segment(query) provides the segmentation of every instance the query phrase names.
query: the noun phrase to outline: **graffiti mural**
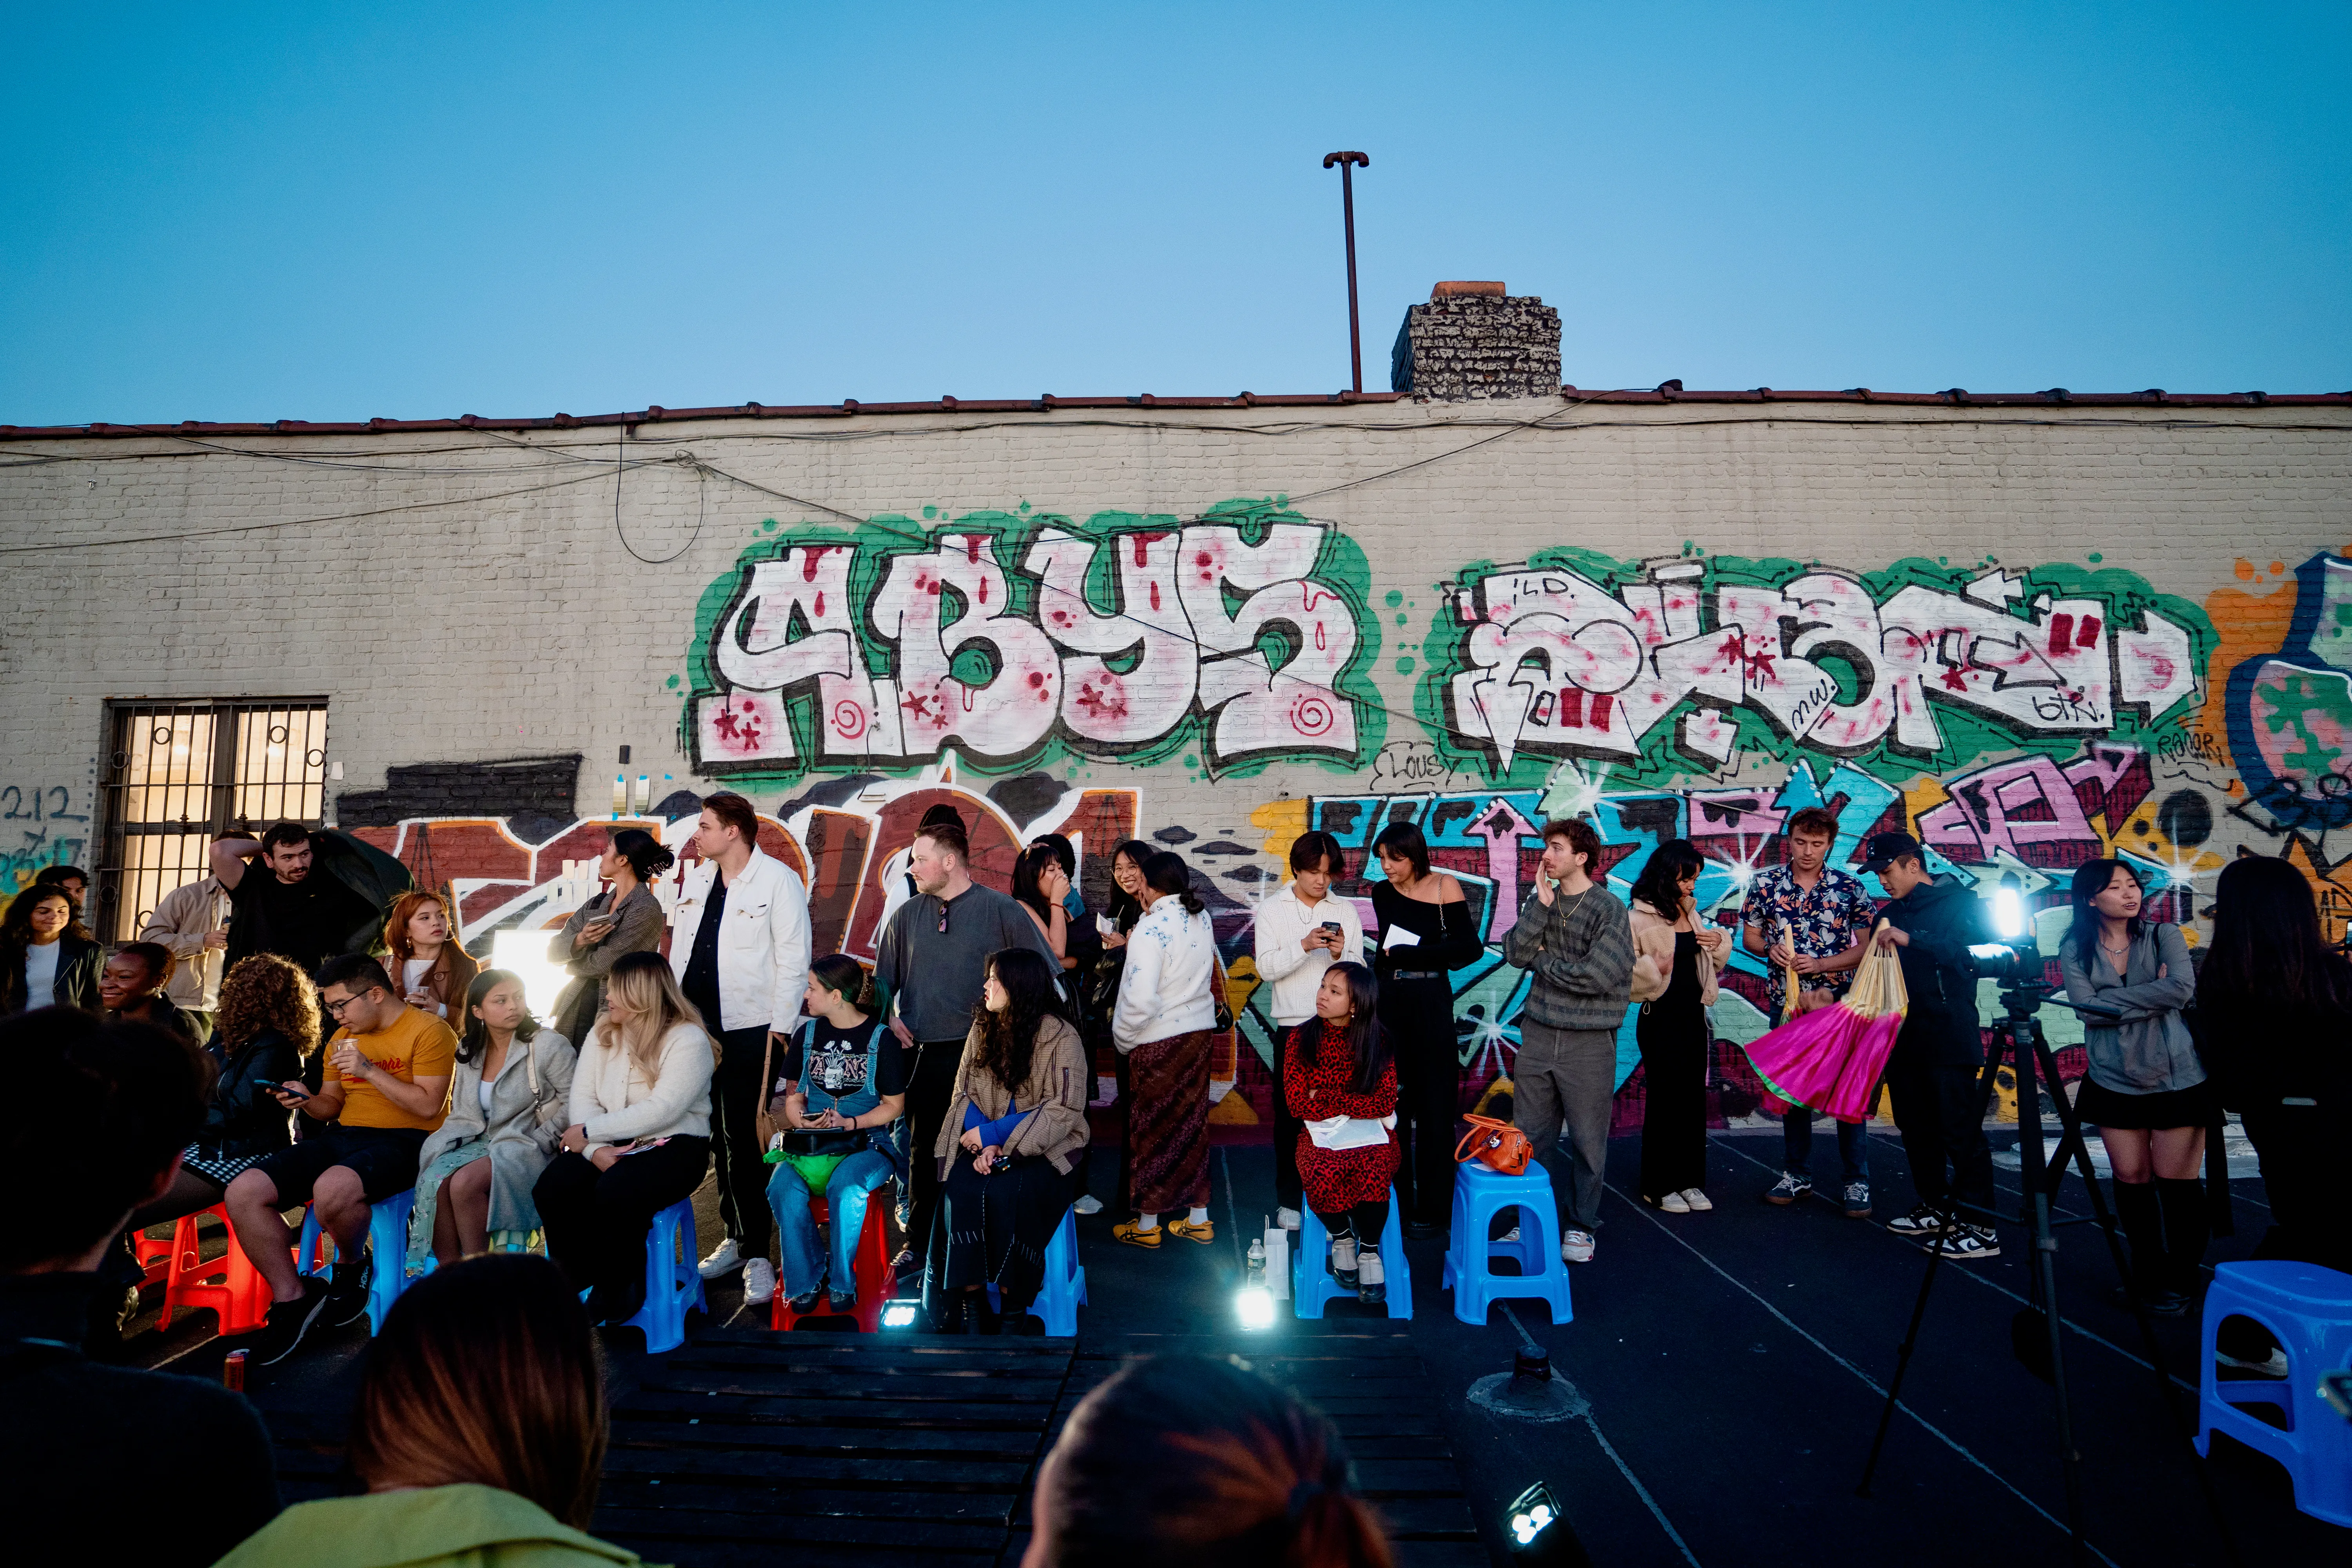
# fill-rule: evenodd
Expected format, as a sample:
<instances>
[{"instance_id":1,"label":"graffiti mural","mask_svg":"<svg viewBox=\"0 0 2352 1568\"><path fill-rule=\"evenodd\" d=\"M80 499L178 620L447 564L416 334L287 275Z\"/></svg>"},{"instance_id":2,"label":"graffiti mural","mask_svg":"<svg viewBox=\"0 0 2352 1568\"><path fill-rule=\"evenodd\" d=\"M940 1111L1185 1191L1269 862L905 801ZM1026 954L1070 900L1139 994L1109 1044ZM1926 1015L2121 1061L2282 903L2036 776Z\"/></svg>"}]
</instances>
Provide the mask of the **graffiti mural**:
<instances>
[{"instance_id":1,"label":"graffiti mural","mask_svg":"<svg viewBox=\"0 0 2352 1568\"><path fill-rule=\"evenodd\" d=\"M907 772L938 761L951 745L977 764L996 769L1066 753L1148 764L1192 746L1211 774L1302 758L1353 767L1378 748L1385 724L1365 671L1378 649L1377 622L1365 606L1369 573L1360 549L1342 534L1269 501L1214 506L1198 521L1106 511L1080 522L1021 508L937 521L877 517L856 530L770 530L703 595L684 727L698 773L749 782L826 768Z\"/></svg>"},{"instance_id":2,"label":"graffiti mural","mask_svg":"<svg viewBox=\"0 0 2352 1568\"><path fill-rule=\"evenodd\" d=\"M1986 562L1970 570L1910 559L1876 574L1849 574L1799 563L1686 554L1653 562L1621 562L1580 549L1559 549L1517 565L1475 564L1458 573L1438 614L1417 709L1433 736L1506 779L1526 778L1560 755L1635 764L1645 779L1722 767L1742 752L1791 760L1806 752L1849 759L1891 777L2009 745L2063 752L2088 737L2129 740L2158 729L2200 700L2211 627L2193 604L2160 595L2129 573L2049 565L2017 574Z\"/></svg>"},{"instance_id":3,"label":"graffiti mural","mask_svg":"<svg viewBox=\"0 0 2352 1568\"><path fill-rule=\"evenodd\" d=\"M23 782L0 784L0 900L31 884L40 871L53 866L87 864L89 812L73 810L76 791L65 784Z\"/></svg>"}]
</instances>

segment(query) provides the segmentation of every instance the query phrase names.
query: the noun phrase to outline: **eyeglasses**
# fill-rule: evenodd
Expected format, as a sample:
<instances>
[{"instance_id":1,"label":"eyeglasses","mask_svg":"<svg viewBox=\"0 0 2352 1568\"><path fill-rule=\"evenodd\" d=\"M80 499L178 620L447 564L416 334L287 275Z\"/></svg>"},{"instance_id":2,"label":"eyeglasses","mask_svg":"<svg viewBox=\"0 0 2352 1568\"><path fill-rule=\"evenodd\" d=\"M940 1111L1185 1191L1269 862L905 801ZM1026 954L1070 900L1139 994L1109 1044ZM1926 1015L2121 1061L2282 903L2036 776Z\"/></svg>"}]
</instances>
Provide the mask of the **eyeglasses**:
<instances>
[{"instance_id":1,"label":"eyeglasses","mask_svg":"<svg viewBox=\"0 0 2352 1568\"><path fill-rule=\"evenodd\" d=\"M328 1001L321 996L320 1005L323 1010L332 1016L340 1018L344 1009L354 1003L363 999L365 993L347 997L341 1001Z\"/></svg>"}]
</instances>

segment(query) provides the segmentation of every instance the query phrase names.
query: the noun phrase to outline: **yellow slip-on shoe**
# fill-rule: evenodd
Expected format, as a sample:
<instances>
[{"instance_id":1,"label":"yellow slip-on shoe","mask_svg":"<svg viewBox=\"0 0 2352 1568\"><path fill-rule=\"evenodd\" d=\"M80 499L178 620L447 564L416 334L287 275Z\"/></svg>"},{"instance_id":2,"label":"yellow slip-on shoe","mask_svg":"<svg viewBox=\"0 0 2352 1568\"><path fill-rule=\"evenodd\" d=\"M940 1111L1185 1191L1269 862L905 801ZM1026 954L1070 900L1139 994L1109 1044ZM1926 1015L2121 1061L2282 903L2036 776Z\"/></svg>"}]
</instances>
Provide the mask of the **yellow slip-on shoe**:
<instances>
[{"instance_id":1,"label":"yellow slip-on shoe","mask_svg":"<svg viewBox=\"0 0 2352 1568\"><path fill-rule=\"evenodd\" d=\"M1175 1219L1163 1222L1163 1227L1176 1237L1202 1244L1213 1242L1214 1238L1213 1223L1205 1221L1196 1225L1186 1219Z\"/></svg>"},{"instance_id":2,"label":"yellow slip-on shoe","mask_svg":"<svg viewBox=\"0 0 2352 1568\"><path fill-rule=\"evenodd\" d=\"M1160 1227L1145 1230L1134 1222L1117 1222L1112 1228L1115 1241L1142 1247L1157 1249L1160 1243Z\"/></svg>"}]
</instances>

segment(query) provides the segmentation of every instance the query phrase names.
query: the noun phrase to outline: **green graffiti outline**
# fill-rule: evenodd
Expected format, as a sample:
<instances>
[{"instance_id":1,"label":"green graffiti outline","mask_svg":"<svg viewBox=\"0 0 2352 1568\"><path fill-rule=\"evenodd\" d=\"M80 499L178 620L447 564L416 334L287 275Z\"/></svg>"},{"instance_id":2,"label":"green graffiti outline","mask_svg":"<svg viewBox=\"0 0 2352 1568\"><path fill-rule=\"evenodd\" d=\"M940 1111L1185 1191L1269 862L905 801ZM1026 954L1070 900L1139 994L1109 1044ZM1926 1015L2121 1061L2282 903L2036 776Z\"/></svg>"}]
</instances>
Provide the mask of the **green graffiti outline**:
<instances>
[{"instance_id":1,"label":"green graffiti outline","mask_svg":"<svg viewBox=\"0 0 2352 1568\"><path fill-rule=\"evenodd\" d=\"M1076 521L1066 514L997 508L919 521L901 512L876 513L855 526L811 521L789 526L763 518L753 539L697 597L678 736L681 752L696 757L695 712L700 700L727 690L709 652L720 626L732 624L752 566L808 544L848 547L851 617L866 671L897 677L896 647L872 625L869 610L889 566L899 555L929 553L944 534L989 533L1007 584L1007 614L1037 624L1036 603L1043 585L1017 564L1049 526L1100 545L1137 531L1177 532L1188 525L1235 526L1248 543L1261 543L1273 525L1289 523L1318 529L1322 540L1309 571L1316 585L1340 597L1356 630L1356 648L1332 687L1354 709L1357 740L1353 756L1275 751L1211 767L1210 738L1214 717L1195 700L1181 721L1161 735L1119 751L1094 746L1070 734L1058 718L1044 740L1012 760L985 760L955 747L960 767L986 777L1076 763L1149 767L1198 745L1206 777L1244 780L1276 765L1313 765L1345 773L1365 767L1387 739L1388 711L1370 673L1382 647L1381 627L1371 605L1371 567L1360 543L1336 524L1307 518L1277 498L1226 499L1193 517L1105 510ZM903 777L937 764L937 754L834 763L819 755L814 694L803 689L782 701L796 753L793 762L726 768L719 775L747 789L787 787L818 773L848 769ZM1087 605L1097 614L1110 614L1117 603L1115 552L1098 548L1081 586ZM1269 630L1256 646L1268 649Z\"/></svg>"},{"instance_id":2,"label":"green graffiti outline","mask_svg":"<svg viewBox=\"0 0 2352 1568\"><path fill-rule=\"evenodd\" d=\"M2210 693L2206 674L2220 638L2201 605L2156 590L2143 577L2124 569L2054 563L2011 573L2023 587L2006 613L2032 626L2023 612L2040 595L2101 599L2111 629L2144 630L2151 611L2188 631L2197 686L2162 711L2143 719L2119 706L2105 741L2145 744L2185 723ZM1496 788L1539 788L1569 753L1522 749L1507 770L1497 773L1489 748L1454 734L1445 716L1445 689L1464 668L1471 624L1462 621L1456 606L1484 575L1505 569L1506 563L1482 559L1463 564L1442 588L1425 641L1423 672L1412 688L1413 716L1447 764L1492 780ZM2087 737L2077 731L2046 736L2011 729L2000 719L1956 704L1937 702L1934 712L1944 743L1930 756L1899 749L1889 733L1865 752L1838 758L1898 787L1921 775L1959 767L1994 752L2072 756ZM1718 764L1684 753L1678 743L1679 719L1697 707L1711 707L1735 726L1734 757L1768 758L1784 764L1828 754L1788 736L1751 703L1727 709L1687 696L1647 731L1638 758L1606 761L1612 790L1663 786L1696 773L1713 773ZM1687 545L1682 559L1704 563L1698 584L1703 614L1712 622L1714 594L1725 585L1779 589L1810 573L1835 570L1818 562L1715 555ZM1985 570L1910 556L1872 572L1848 573L1880 606L1904 587L1916 585L1958 595ZM1586 547L1562 544L1530 553L1525 570L1568 569L1612 595L1643 581L1647 558L1620 559Z\"/></svg>"}]
</instances>

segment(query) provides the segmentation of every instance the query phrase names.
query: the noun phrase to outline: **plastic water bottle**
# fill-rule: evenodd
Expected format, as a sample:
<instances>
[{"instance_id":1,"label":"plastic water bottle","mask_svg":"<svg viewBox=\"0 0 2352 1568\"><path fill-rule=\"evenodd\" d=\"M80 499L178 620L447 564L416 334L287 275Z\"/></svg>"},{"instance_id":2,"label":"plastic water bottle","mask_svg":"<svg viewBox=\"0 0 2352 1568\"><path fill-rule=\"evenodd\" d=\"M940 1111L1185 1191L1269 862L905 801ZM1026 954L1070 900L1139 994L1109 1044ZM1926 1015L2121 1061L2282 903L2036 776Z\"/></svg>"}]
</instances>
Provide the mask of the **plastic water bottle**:
<instances>
[{"instance_id":1,"label":"plastic water bottle","mask_svg":"<svg viewBox=\"0 0 2352 1568\"><path fill-rule=\"evenodd\" d=\"M1263 1237L1252 1240L1246 1254L1246 1279L1249 1284L1262 1284L1265 1274L1266 1253Z\"/></svg>"}]
</instances>

